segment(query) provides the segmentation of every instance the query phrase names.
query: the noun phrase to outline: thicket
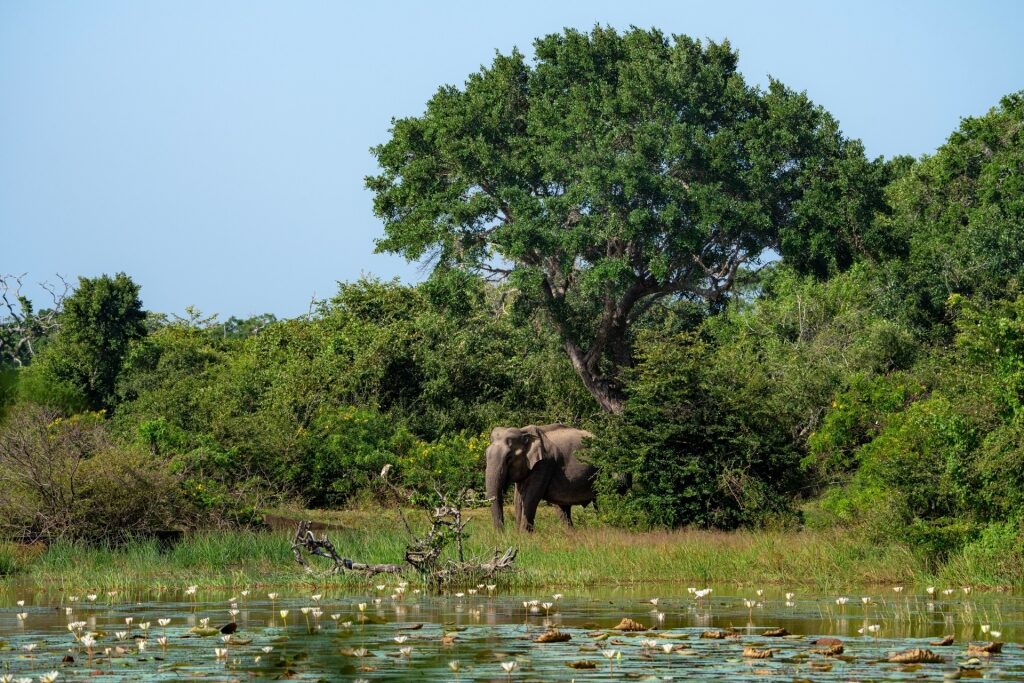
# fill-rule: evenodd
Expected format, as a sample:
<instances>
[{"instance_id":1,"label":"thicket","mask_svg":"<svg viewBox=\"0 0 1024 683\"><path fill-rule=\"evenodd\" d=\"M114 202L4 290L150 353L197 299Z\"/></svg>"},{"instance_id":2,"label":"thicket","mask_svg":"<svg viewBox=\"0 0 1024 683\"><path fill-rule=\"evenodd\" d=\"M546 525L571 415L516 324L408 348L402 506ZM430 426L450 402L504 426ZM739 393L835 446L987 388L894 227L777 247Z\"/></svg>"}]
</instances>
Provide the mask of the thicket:
<instances>
[{"instance_id":1,"label":"thicket","mask_svg":"<svg viewBox=\"0 0 1024 683\"><path fill-rule=\"evenodd\" d=\"M614 372L623 400L620 412L606 412L581 379L563 334L529 288L491 282L445 258L425 282L413 286L367 278L346 284L309 314L292 320L169 318L142 311L139 286L124 275L82 280L63 306L57 330L43 334L32 357L5 356L0 382L0 474L9 485L0 495L4 534L104 539L185 526L255 523L262 508L289 501L323 508L358 504L377 495L375 477L385 465L410 489L481 487L487 434L493 426L565 421L596 433L586 453L602 470L601 515L614 524L630 527L840 526L855 528L869 539L906 541L926 559L1004 557L1016 568L1024 542L1024 291L1024 93L1017 93L983 116L968 119L932 157L865 163L851 157L828 180L879 202L849 204L839 227L789 225L782 256L762 268L742 267L723 300L687 295L657 297L633 318ZM800 199L817 204L802 215L812 223L832 189ZM622 471L631 474L632 487L619 493ZM575 330L588 328L576 306ZM15 329L7 318L3 340Z\"/></svg>"}]
</instances>

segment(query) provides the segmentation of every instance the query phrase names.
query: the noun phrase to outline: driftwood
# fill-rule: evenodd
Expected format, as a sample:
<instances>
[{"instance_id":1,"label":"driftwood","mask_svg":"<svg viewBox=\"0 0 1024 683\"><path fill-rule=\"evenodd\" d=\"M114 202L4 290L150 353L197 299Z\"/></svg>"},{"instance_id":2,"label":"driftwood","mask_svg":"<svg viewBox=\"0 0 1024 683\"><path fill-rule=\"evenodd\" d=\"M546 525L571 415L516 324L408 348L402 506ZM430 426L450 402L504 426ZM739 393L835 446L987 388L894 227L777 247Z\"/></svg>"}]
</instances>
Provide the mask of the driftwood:
<instances>
[{"instance_id":1,"label":"driftwood","mask_svg":"<svg viewBox=\"0 0 1024 683\"><path fill-rule=\"evenodd\" d=\"M400 573L402 569L401 565L391 564L367 564L340 557L333 544L325 534L317 537L310 528L312 522L304 520L299 522L297 530L291 548L296 561L310 574L314 571L303 555L303 549L310 554L328 559L333 562L333 567L330 571L334 573L340 573L346 570L366 572L371 575L379 573Z\"/></svg>"},{"instance_id":2,"label":"driftwood","mask_svg":"<svg viewBox=\"0 0 1024 683\"><path fill-rule=\"evenodd\" d=\"M413 536L411 529L401 510L402 491L386 480L391 466L386 466L380 475L383 483L395 496L403 525L412 538L404 553L405 564L368 564L341 557L325 533L318 536L313 532L313 522L300 521L291 548L296 561L308 572L314 572L303 553L325 558L334 563L327 573L341 573L347 570L363 572L371 575L381 573L402 573L405 569L412 568L425 578L428 584L436 588L448 585L473 583L493 578L498 572L512 568L517 552L514 546L502 551L495 548L490 555L466 559L464 550L465 526L462 511L465 505L479 503L472 491L463 489L453 496L434 490L438 503L429 514L430 527L426 534L420 537ZM444 554L454 541L454 558L445 559Z\"/></svg>"}]
</instances>

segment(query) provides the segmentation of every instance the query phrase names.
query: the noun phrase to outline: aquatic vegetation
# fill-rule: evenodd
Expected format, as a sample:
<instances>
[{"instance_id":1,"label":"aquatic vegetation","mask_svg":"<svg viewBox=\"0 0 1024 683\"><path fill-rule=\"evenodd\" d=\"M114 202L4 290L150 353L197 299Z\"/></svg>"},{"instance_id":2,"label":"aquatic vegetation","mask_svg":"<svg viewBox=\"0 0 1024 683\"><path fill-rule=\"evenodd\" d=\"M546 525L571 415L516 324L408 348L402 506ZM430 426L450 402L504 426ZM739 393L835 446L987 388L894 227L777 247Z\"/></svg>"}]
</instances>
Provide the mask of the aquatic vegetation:
<instances>
[{"instance_id":1,"label":"aquatic vegetation","mask_svg":"<svg viewBox=\"0 0 1024 683\"><path fill-rule=\"evenodd\" d=\"M849 606L850 620L833 612L835 598L802 592L798 608L788 608L766 594L757 600L720 586L721 597L703 604L673 596L670 590L653 605L650 598L628 590L564 596L553 597L546 617L543 601L489 591L456 597L382 591L364 583L362 589L335 599L282 589L273 599L249 601L230 623L217 622L226 601L212 589L196 602L161 591L122 591L121 602L69 621L57 606L70 602L43 592L34 594L32 618L26 626L15 618L16 606L0 617L0 638L20 655L10 660L11 678L30 677L34 683L70 650L73 660L60 665L61 680L83 680L89 670L96 680L166 678L198 679L225 676L231 679L419 679L423 681L474 680L567 680L566 667L582 672L602 669L598 676L711 680L744 679L754 670L759 681L823 681L899 679L900 666L937 666L928 653L959 666L994 672L1011 679L1024 676L1024 656L1019 648L1003 647L1002 633L1024 634L1024 599L1011 595L972 594L970 608L958 601L930 612L924 599L876 600ZM282 622L281 612L306 614L309 628L301 630ZM317 612L330 611L337 627L320 632ZM366 616L357 630L342 621L346 612ZM953 651L953 636L931 643L937 634L955 633L965 645ZM152 622L161 629L152 642L145 639ZM524 621L520 605L539 608ZM647 626L652 606L663 619ZM750 618L751 601L756 625L736 628ZM990 641L969 642L980 633ZM926 647L951 647L941 654ZM384 594L377 605L369 596Z\"/></svg>"}]
</instances>

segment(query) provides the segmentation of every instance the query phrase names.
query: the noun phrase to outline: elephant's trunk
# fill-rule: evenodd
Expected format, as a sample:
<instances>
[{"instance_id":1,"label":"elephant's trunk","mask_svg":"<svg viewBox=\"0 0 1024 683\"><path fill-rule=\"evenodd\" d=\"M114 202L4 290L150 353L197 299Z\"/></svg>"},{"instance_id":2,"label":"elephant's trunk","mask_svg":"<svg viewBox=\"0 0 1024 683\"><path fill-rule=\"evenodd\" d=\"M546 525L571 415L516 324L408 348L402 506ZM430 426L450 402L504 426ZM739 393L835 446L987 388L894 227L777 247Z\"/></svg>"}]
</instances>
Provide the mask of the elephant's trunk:
<instances>
[{"instance_id":1,"label":"elephant's trunk","mask_svg":"<svg viewBox=\"0 0 1024 683\"><path fill-rule=\"evenodd\" d=\"M504 514L503 510L504 500L504 492L507 483L505 479L506 471L504 454L499 452L493 453L489 451L487 455L487 465L485 475L486 492L491 501L492 519L495 529L501 531L504 527Z\"/></svg>"}]
</instances>

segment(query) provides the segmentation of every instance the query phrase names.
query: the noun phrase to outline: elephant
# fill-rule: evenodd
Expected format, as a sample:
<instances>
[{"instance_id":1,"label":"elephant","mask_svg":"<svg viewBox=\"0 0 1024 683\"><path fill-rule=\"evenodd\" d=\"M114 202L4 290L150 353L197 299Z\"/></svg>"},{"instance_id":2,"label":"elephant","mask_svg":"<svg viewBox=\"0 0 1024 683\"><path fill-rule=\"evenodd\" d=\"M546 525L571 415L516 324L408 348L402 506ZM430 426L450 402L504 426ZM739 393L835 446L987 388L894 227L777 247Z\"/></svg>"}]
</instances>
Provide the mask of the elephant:
<instances>
[{"instance_id":1,"label":"elephant","mask_svg":"<svg viewBox=\"0 0 1024 683\"><path fill-rule=\"evenodd\" d=\"M597 471L595 467L577 458L576 453L585 438L594 436L589 432L556 423L542 426L530 425L521 428L509 427L495 427L491 433L491 441L486 453L486 492L492 503L492 517L495 528L501 530L504 526L504 494L509 484L515 484L515 514L517 529L532 532L538 503L543 499L556 506L560 517L568 527L572 528L571 505L597 504L594 482Z\"/></svg>"}]
</instances>

